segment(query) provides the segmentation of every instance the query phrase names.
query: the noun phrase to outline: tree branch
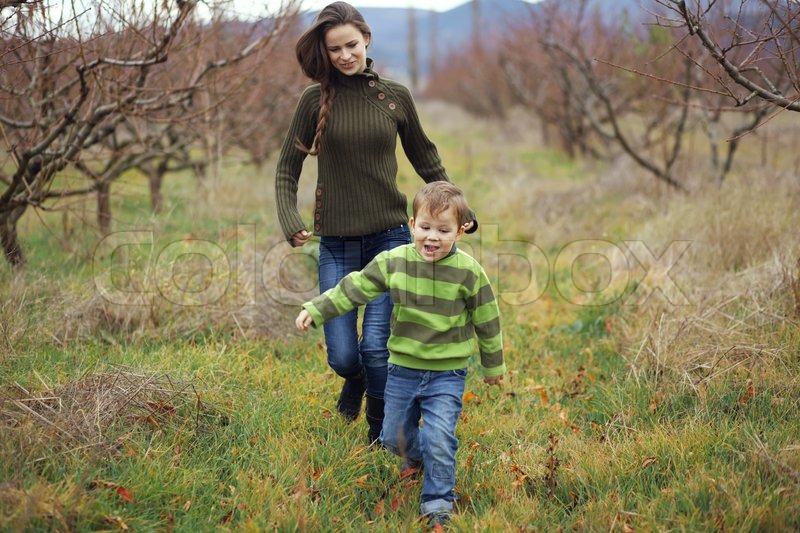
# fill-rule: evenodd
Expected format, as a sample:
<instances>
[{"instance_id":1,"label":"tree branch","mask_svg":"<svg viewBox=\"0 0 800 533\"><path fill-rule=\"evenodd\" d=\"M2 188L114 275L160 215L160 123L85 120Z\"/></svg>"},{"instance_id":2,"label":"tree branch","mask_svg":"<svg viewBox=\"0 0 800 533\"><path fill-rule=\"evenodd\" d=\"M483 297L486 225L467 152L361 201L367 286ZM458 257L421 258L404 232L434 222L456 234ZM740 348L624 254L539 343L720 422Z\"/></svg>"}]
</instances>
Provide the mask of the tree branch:
<instances>
[{"instance_id":1,"label":"tree branch","mask_svg":"<svg viewBox=\"0 0 800 533\"><path fill-rule=\"evenodd\" d=\"M691 13L684 0L668 0L677 6L678 11L682 16L691 35L696 35L700 42L711 54L714 59L726 72L734 82L763 99L773 104L792 111L800 111L800 96L793 98L787 98L775 89L766 88L745 76L742 69L729 60L726 53L714 39L704 25L702 16ZM711 9L713 3L708 6Z\"/></svg>"}]
</instances>

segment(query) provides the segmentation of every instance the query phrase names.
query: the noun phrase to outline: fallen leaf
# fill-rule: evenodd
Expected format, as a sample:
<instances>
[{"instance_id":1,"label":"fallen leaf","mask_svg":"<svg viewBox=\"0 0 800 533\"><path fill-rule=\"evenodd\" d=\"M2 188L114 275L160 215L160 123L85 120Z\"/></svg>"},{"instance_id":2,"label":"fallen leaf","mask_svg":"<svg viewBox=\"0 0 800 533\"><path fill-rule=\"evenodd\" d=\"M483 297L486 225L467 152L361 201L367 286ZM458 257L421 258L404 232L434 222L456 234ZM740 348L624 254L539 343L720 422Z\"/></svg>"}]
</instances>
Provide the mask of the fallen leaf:
<instances>
[{"instance_id":1,"label":"fallen leaf","mask_svg":"<svg viewBox=\"0 0 800 533\"><path fill-rule=\"evenodd\" d=\"M649 406L648 405L649 411L654 415L657 409L657 405L655 397L654 397L650 399Z\"/></svg>"},{"instance_id":2,"label":"fallen leaf","mask_svg":"<svg viewBox=\"0 0 800 533\"><path fill-rule=\"evenodd\" d=\"M562 410L559 414L559 417L565 425L569 427L575 434L580 433L580 428L571 422L566 412Z\"/></svg>"},{"instance_id":3,"label":"fallen leaf","mask_svg":"<svg viewBox=\"0 0 800 533\"><path fill-rule=\"evenodd\" d=\"M517 488L524 485L529 478L528 474L520 467L515 464L511 466L511 470L515 475L515 480L511 482L511 486Z\"/></svg>"},{"instance_id":4,"label":"fallen leaf","mask_svg":"<svg viewBox=\"0 0 800 533\"><path fill-rule=\"evenodd\" d=\"M129 490L122 486L116 486L116 492L122 499L131 503L136 503L132 494Z\"/></svg>"},{"instance_id":5,"label":"fallen leaf","mask_svg":"<svg viewBox=\"0 0 800 533\"><path fill-rule=\"evenodd\" d=\"M105 521L110 524L113 524L117 528L123 531L129 531L130 529L128 525L124 521L121 517L114 515L116 516L106 516Z\"/></svg>"},{"instance_id":6,"label":"fallen leaf","mask_svg":"<svg viewBox=\"0 0 800 533\"><path fill-rule=\"evenodd\" d=\"M135 422L145 422L150 424L157 429L160 429L160 425L152 415L139 415L135 416L128 417Z\"/></svg>"},{"instance_id":7,"label":"fallen leaf","mask_svg":"<svg viewBox=\"0 0 800 533\"><path fill-rule=\"evenodd\" d=\"M739 403L743 405L751 398L755 395L755 389L750 378L747 381L747 386L746 390L740 398Z\"/></svg>"},{"instance_id":8,"label":"fallen leaf","mask_svg":"<svg viewBox=\"0 0 800 533\"><path fill-rule=\"evenodd\" d=\"M168 414L172 414L177 410L174 406L166 403L160 402L147 401L146 404L155 412L159 412Z\"/></svg>"},{"instance_id":9,"label":"fallen leaf","mask_svg":"<svg viewBox=\"0 0 800 533\"><path fill-rule=\"evenodd\" d=\"M464 404L475 400L478 399L478 395L471 391L466 391L468 392L465 392L462 399Z\"/></svg>"},{"instance_id":10,"label":"fallen leaf","mask_svg":"<svg viewBox=\"0 0 800 533\"><path fill-rule=\"evenodd\" d=\"M384 509L385 505L384 501L382 498L375 506L373 510L373 514L376 515L381 515L384 513Z\"/></svg>"},{"instance_id":11,"label":"fallen leaf","mask_svg":"<svg viewBox=\"0 0 800 533\"><path fill-rule=\"evenodd\" d=\"M177 444L174 450L173 455L172 462L172 466L177 468L180 465L181 453L182 448L180 444Z\"/></svg>"},{"instance_id":12,"label":"fallen leaf","mask_svg":"<svg viewBox=\"0 0 800 533\"><path fill-rule=\"evenodd\" d=\"M470 470L474 461L474 455L470 454L467 458L465 462L465 468L466 470Z\"/></svg>"},{"instance_id":13,"label":"fallen leaf","mask_svg":"<svg viewBox=\"0 0 800 533\"><path fill-rule=\"evenodd\" d=\"M356 484L360 487L365 487L369 476L367 473L356 480Z\"/></svg>"},{"instance_id":14,"label":"fallen leaf","mask_svg":"<svg viewBox=\"0 0 800 533\"><path fill-rule=\"evenodd\" d=\"M399 496L394 498L393 498L390 504L392 511L396 511L400 506L402 502L402 500Z\"/></svg>"},{"instance_id":15,"label":"fallen leaf","mask_svg":"<svg viewBox=\"0 0 800 533\"><path fill-rule=\"evenodd\" d=\"M548 406L549 401L549 397L547 393L544 388L543 388L538 389L538 390L542 403L543 406Z\"/></svg>"},{"instance_id":16,"label":"fallen leaf","mask_svg":"<svg viewBox=\"0 0 800 533\"><path fill-rule=\"evenodd\" d=\"M190 509L192 505L192 501L191 500L187 500L184 504L183 508L185 512L188 512Z\"/></svg>"},{"instance_id":17,"label":"fallen leaf","mask_svg":"<svg viewBox=\"0 0 800 533\"><path fill-rule=\"evenodd\" d=\"M643 462L641 466L643 468L645 468L654 463L658 463L658 458L654 457L647 457Z\"/></svg>"}]
</instances>

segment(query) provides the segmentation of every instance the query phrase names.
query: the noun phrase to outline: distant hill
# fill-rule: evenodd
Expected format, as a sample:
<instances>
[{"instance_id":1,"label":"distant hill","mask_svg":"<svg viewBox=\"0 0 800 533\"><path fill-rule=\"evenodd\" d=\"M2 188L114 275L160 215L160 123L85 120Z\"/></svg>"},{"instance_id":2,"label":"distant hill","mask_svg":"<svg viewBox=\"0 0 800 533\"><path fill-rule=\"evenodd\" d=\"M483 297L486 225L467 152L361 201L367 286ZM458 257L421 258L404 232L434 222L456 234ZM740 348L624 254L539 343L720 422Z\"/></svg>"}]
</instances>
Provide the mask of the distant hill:
<instances>
[{"instance_id":1,"label":"distant hill","mask_svg":"<svg viewBox=\"0 0 800 533\"><path fill-rule=\"evenodd\" d=\"M408 49L409 9L364 7L359 9L372 29L374 38L368 54L376 61L376 68L382 75L407 82L409 78L409 53ZM420 75L423 80L427 76L432 48L431 42L432 34L435 28L435 49L438 62L444 59L450 51L456 50L469 41L473 26L473 2L467 2L446 12L417 9L412 10L417 22L417 51L420 69ZM545 0L541 3L531 3L520 0L479 0L479 15L483 25L481 30L489 42L492 36L502 34L514 21L525 20L532 10L538 10L547 2L576 2L576 0ZM653 4L653 0L589 0L592 6L601 8L604 14L611 18L625 16L635 20L650 16L642 7L642 3ZM316 12L306 14L310 21ZM353 4L358 7L358 2L354 0Z\"/></svg>"}]
</instances>

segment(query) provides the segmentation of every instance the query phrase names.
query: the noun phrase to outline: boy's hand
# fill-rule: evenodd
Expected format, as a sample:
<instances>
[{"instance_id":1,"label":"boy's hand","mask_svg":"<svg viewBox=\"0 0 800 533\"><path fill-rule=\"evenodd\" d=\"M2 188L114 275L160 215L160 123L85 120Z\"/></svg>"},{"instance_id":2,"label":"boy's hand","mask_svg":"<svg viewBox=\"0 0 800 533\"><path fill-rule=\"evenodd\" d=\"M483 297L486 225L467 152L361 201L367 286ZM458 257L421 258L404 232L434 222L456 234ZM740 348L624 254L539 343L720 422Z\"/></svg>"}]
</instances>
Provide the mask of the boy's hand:
<instances>
[{"instance_id":1,"label":"boy's hand","mask_svg":"<svg viewBox=\"0 0 800 533\"><path fill-rule=\"evenodd\" d=\"M313 321L311 316L307 310L303 309L299 314L295 322L297 328L302 331L307 332Z\"/></svg>"},{"instance_id":2,"label":"boy's hand","mask_svg":"<svg viewBox=\"0 0 800 533\"><path fill-rule=\"evenodd\" d=\"M501 376L488 377L484 377L484 382L488 385L499 385L503 378L502 374Z\"/></svg>"}]
</instances>

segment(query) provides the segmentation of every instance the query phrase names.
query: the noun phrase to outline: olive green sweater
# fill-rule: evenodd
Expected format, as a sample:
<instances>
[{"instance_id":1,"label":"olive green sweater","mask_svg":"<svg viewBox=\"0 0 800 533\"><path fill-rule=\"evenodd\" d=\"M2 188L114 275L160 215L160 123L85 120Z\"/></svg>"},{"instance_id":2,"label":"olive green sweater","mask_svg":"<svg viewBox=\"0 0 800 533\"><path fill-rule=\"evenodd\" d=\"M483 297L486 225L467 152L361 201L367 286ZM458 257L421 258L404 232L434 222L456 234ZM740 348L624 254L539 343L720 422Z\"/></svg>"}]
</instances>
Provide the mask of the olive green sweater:
<instances>
[{"instance_id":1,"label":"olive green sweater","mask_svg":"<svg viewBox=\"0 0 800 533\"><path fill-rule=\"evenodd\" d=\"M380 78L372 69L372 61L368 59L368 67L362 74L347 76L336 73L334 79L335 95L318 157L318 179L315 194L313 233L324 236L356 236L372 234L408 222L407 199L397 187L396 139L398 135L408 159L425 182L449 180L435 146L424 133L411 94L407 88L395 81ZM301 96L288 131L278 160L275 184L278 217L285 237L289 240L297 232L307 228L297 208L298 181L306 155L294 145L297 139L310 148L315 134L320 106L320 85L316 84L306 88Z\"/></svg>"},{"instance_id":2,"label":"olive green sweater","mask_svg":"<svg viewBox=\"0 0 800 533\"><path fill-rule=\"evenodd\" d=\"M394 305L391 320L391 334L387 344L390 363L409 368L440 371L464 368L475 350L475 336L477 336L484 376L501 376L505 371L498 307L493 291L484 270L474 258L459 250L436 262L425 261L412 243L379 253L363 270L350 273L334 287L303 305L311 316L315 327L334 317L339 316L382 295L386 290L390 291Z\"/></svg>"}]
</instances>

